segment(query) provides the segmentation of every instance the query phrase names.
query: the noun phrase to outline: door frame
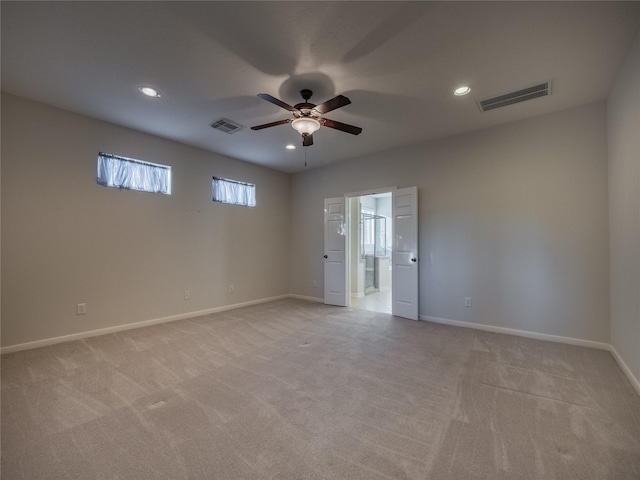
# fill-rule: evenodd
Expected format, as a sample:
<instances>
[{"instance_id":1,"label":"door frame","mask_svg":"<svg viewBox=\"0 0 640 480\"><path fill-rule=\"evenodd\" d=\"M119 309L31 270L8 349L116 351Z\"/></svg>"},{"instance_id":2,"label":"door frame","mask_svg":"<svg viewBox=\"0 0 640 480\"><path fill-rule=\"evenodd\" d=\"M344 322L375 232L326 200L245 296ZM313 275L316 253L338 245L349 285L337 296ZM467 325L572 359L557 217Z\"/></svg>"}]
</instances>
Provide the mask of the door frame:
<instances>
[{"instance_id":1,"label":"door frame","mask_svg":"<svg viewBox=\"0 0 640 480\"><path fill-rule=\"evenodd\" d=\"M351 263L353 258L351 233L353 225L352 222L358 220L352 218L350 204L352 198L365 196L384 193L391 193L391 196L397 189L396 185L392 187L379 188L362 191L346 193L344 194L347 206L346 211L346 230L347 234L346 239L346 259L345 263L347 272L347 284L349 292L347 296L347 306L351 307ZM393 303L393 289L392 287L391 292Z\"/></svg>"}]
</instances>

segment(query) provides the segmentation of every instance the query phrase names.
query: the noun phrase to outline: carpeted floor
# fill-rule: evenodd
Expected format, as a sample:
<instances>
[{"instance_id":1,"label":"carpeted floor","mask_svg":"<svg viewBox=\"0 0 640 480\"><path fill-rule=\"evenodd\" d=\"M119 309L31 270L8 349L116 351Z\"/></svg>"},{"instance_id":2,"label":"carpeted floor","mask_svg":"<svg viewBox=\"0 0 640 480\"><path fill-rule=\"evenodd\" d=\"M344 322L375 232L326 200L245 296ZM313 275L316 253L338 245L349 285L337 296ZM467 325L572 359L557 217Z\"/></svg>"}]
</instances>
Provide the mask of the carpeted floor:
<instances>
[{"instance_id":1,"label":"carpeted floor","mask_svg":"<svg viewBox=\"0 0 640 480\"><path fill-rule=\"evenodd\" d=\"M471 479L610 480L640 479L640 399L608 352L396 318L390 315L292 300L282 301L2 356L2 479L197 479L234 480L399 479L462 480Z\"/></svg>"}]
</instances>

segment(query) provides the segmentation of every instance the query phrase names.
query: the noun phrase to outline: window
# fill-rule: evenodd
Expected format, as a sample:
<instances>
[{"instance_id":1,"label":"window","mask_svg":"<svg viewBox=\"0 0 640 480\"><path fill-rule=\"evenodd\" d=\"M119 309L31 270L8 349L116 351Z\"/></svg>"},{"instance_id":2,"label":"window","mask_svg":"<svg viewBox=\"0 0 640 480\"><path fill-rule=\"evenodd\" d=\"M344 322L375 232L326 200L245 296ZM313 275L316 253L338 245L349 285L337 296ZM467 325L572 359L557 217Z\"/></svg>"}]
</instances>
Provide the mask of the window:
<instances>
[{"instance_id":1,"label":"window","mask_svg":"<svg viewBox=\"0 0 640 480\"><path fill-rule=\"evenodd\" d=\"M97 183L104 186L167 194L171 195L171 167L113 155L99 152L97 162Z\"/></svg>"},{"instance_id":2,"label":"window","mask_svg":"<svg viewBox=\"0 0 640 480\"><path fill-rule=\"evenodd\" d=\"M213 201L232 204L254 207L256 206L256 202L255 185L247 183L217 177L213 177L212 187L213 193Z\"/></svg>"}]
</instances>

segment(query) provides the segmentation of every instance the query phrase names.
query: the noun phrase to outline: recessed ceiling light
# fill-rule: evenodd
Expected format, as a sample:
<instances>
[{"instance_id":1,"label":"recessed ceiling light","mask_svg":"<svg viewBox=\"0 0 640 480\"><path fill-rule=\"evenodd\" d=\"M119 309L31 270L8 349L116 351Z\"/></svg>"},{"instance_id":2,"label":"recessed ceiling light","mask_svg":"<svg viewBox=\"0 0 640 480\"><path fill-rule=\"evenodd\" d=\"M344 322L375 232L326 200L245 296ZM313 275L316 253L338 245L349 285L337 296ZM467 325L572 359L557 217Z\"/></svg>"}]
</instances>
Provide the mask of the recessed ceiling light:
<instances>
[{"instance_id":1,"label":"recessed ceiling light","mask_svg":"<svg viewBox=\"0 0 640 480\"><path fill-rule=\"evenodd\" d=\"M290 144L285 147L285 148L289 150L294 150L296 147L294 145Z\"/></svg>"},{"instance_id":2,"label":"recessed ceiling light","mask_svg":"<svg viewBox=\"0 0 640 480\"><path fill-rule=\"evenodd\" d=\"M138 89L139 92L147 96L156 98L161 97L161 94L155 89L151 87L147 86L139 86Z\"/></svg>"},{"instance_id":3,"label":"recessed ceiling light","mask_svg":"<svg viewBox=\"0 0 640 480\"><path fill-rule=\"evenodd\" d=\"M466 95L471 92L469 91L471 90L469 86L459 86L461 87L455 89L453 93L457 96L462 96Z\"/></svg>"}]
</instances>

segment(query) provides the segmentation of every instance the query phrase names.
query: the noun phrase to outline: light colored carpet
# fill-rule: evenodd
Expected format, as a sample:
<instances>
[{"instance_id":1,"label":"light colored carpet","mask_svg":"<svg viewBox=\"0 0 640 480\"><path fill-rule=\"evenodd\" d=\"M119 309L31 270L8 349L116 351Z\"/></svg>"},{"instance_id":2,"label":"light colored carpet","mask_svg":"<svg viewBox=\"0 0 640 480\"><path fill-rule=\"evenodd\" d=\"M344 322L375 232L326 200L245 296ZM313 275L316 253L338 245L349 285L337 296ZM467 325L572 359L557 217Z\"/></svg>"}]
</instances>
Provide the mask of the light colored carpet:
<instances>
[{"instance_id":1,"label":"light colored carpet","mask_svg":"<svg viewBox=\"0 0 640 480\"><path fill-rule=\"evenodd\" d=\"M457 480L476 479L605 480L640 479L640 399L608 352L559 344L395 318L390 315L292 300L286 300L8 355L2 357L2 479L250 479L410 479Z\"/></svg>"}]
</instances>

